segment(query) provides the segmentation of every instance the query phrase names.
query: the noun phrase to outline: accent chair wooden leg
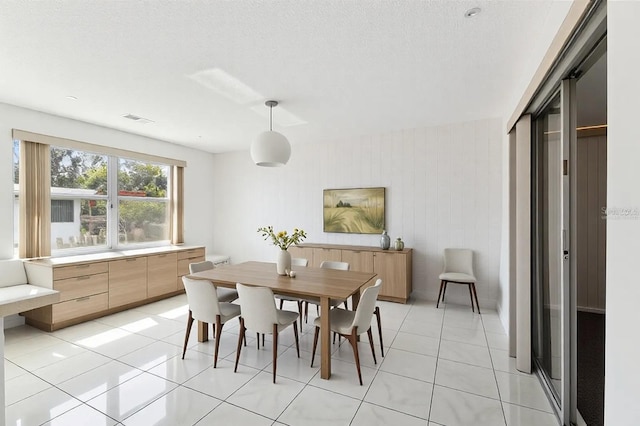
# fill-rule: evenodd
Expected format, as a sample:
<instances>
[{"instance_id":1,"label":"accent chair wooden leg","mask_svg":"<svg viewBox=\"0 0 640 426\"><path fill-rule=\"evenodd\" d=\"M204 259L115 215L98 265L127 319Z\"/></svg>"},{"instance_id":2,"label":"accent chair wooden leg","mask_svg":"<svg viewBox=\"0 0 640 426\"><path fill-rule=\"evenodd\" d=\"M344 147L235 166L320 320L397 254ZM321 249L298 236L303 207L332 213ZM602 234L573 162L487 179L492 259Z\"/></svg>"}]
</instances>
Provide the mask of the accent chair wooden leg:
<instances>
[{"instance_id":1,"label":"accent chair wooden leg","mask_svg":"<svg viewBox=\"0 0 640 426\"><path fill-rule=\"evenodd\" d=\"M439 303L441 299L443 291L445 281L443 279L441 282L438 298L436 306L437 309L439 307Z\"/></svg>"},{"instance_id":2,"label":"accent chair wooden leg","mask_svg":"<svg viewBox=\"0 0 640 426\"><path fill-rule=\"evenodd\" d=\"M473 291L473 292L475 299L476 305L478 309L478 314L481 314L479 305L478 301L477 292L475 285L475 283L473 283L471 284Z\"/></svg>"},{"instance_id":3,"label":"accent chair wooden leg","mask_svg":"<svg viewBox=\"0 0 640 426\"><path fill-rule=\"evenodd\" d=\"M382 332L380 310L378 306L376 306L374 312L375 316L376 316L379 335L380 344L381 350L381 356L384 357L383 339Z\"/></svg>"},{"instance_id":4,"label":"accent chair wooden leg","mask_svg":"<svg viewBox=\"0 0 640 426\"><path fill-rule=\"evenodd\" d=\"M468 287L470 298L472 310L472 312L475 312L474 305L473 295L472 290L472 284L468 284Z\"/></svg>"},{"instance_id":5,"label":"accent chair wooden leg","mask_svg":"<svg viewBox=\"0 0 640 426\"><path fill-rule=\"evenodd\" d=\"M242 347L242 342L245 337L245 334L246 330L244 326L244 321L242 317L240 317L240 333L239 335L237 349L235 365L234 369L234 373L237 372L237 369Z\"/></svg>"},{"instance_id":6,"label":"accent chair wooden leg","mask_svg":"<svg viewBox=\"0 0 640 426\"><path fill-rule=\"evenodd\" d=\"M318 341L319 333L320 330L319 327L315 327L314 336L313 347L312 352L311 365L309 366L313 367L313 364Z\"/></svg>"},{"instance_id":7,"label":"accent chair wooden leg","mask_svg":"<svg viewBox=\"0 0 640 426\"><path fill-rule=\"evenodd\" d=\"M278 328L277 324L273 324L273 356L272 354L273 362L273 382L275 385L276 381L277 359L277 355L278 335ZM263 345L264 347L264 343L263 341Z\"/></svg>"},{"instance_id":8,"label":"accent chair wooden leg","mask_svg":"<svg viewBox=\"0 0 640 426\"><path fill-rule=\"evenodd\" d=\"M259 351L260 347L260 333L256 333L257 348Z\"/></svg>"},{"instance_id":9,"label":"accent chair wooden leg","mask_svg":"<svg viewBox=\"0 0 640 426\"><path fill-rule=\"evenodd\" d=\"M217 366L217 363L219 348L221 332L224 324L221 321L220 315L216 315L215 334L215 339L214 360L214 368L218 367Z\"/></svg>"},{"instance_id":10,"label":"accent chair wooden leg","mask_svg":"<svg viewBox=\"0 0 640 426\"><path fill-rule=\"evenodd\" d=\"M182 359L184 359L186 352L188 341L190 334L191 329L194 321L191 310L189 310L189 315L188 315L186 332L183 350Z\"/></svg>"}]
</instances>

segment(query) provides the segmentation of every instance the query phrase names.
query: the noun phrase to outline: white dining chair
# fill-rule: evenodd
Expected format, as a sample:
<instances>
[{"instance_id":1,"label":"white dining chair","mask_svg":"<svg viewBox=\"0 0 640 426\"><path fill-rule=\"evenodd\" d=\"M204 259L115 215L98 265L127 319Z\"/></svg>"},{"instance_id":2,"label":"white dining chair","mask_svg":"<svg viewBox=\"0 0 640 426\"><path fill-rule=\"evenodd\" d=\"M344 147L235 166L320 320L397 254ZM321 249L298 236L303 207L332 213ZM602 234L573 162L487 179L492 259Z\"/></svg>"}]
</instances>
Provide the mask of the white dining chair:
<instances>
[{"instance_id":1,"label":"white dining chair","mask_svg":"<svg viewBox=\"0 0 640 426\"><path fill-rule=\"evenodd\" d=\"M472 311L475 312L474 307L474 297L479 315L480 311L475 284L476 280L473 267L473 251L469 249L449 248L444 249L444 269L439 277L441 284L436 307L438 308L440 300L444 300L448 283L464 284L468 286L471 302Z\"/></svg>"},{"instance_id":2,"label":"white dining chair","mask_svg":"<svg viewBox=\"0 0 640 426\"><path fill-rule=\"evenodd\" d=\"M304 299L291 296L285 296L279 295L275 297L279 300L279 308L282 309L285 301L289 301L297 303L298 307L299 316L300 324L300 328L302 331L303 306ZM293 266L304 267L308 267L308 259L304 258L291 258L291 265Z\"/></svg>"},{"instance_id":3,"label":"white dining chair","mask_svg":"<svg viewBox=\"0 0 640 426\"><path fill-rule=\"evenodd\" d=\"M237 291L232 289L220 287L216 287L218 295L218 300L221 302L231 302L237 299L238 295ZM202 262L189 263L189 270L191 274L208 270L214 269L214 264L210 261L202 261Z\"/></svg>"},{"instance_id":4,"label":"white dining chair","mask_svg":"<svg viewBox=\"0 0 640 426\"><path fill-rule=\"evenodd\" d=\"M329 311L330 330L347 339L352 346L360 385L363 385L357 344L359 335L367 333L374 361L377 364L371 329L371 323L378 294L382 285L382 279L377 279L376 283L372 286L364 290L357 307L355 311L336 308ZM314 320L315 329L311 363L311 368L313 365L322 318L322 315L328 315L323 312L320 316Z\"/></svg>"},{"instance_id":5,"label":"white dining chair","mask_svg":"<svg viewBox=\"0 0 640 426\"><path fill-rule=\"evenodd\" d=\"M276 383L277 357L277 352L279 332L285 329L290 325L293 325L294 334L298 358L300 357L298 336L297 321L299 314L295 312L277 309L275 303L273 292L270 288L247 286L237 282L236 286L239 296L239 300L241 309L240 322L240 331L238 342L234 372L236 373L242 347L242 342L245 337L247 328L257 333L258 338L260 334L273 334L273 383Z\"/></svg>"},{"instance_id":6,"label":"white dining chair","mask_svg":"<svg viewBox=\"0 0 640 426\"><path fill-rule=\"evenodd\" d=\"M326 260L320 263L320 268L339 270L343 270L346 271L350 269L350 265L348 262L334 261L326 261ZM320 303L319 299L306 298L308 299L304 299L305 305L304 314L305 318L305 322L307 322L308 316L308 312L309 304L313 304L317 306L316 307L317 315L319 315L319 307ZM344 304L345 309L348 309L347 300L336 300L332 299L330 302L332 308L341 305L339 304Z\"/></svg>"},{"instance_id":7,"label":"white dining chair","mask_svg":"<svg viewBox=\"0 0 640 426\"><path fill-rule=\"evenodd\" d=\"M239 316L241 312L240 306L229 302L219 302L217 290L209 280L196 280L183 276L182 278L186 293L189 306L189 312L183 350L182 359L185 358L186 351L190 333L194 320L210 323L214 324L215 341L214 358L214 368L217 368L217 363L221 332L225 323L234 318Z\"/></svg>"}]
</instances>

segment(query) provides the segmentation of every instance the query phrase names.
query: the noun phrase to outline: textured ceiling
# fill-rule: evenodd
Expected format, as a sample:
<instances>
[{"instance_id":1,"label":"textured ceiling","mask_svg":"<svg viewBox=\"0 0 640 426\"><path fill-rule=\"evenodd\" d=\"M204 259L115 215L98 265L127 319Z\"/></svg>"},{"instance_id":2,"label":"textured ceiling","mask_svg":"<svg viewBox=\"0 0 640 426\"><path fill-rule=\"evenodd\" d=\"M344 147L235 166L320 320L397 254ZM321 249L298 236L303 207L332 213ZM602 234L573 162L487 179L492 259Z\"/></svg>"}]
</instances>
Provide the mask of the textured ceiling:
<instances>
[{"instance_id":1,"label":"textured ceiling","mask_svg":"<svg viewBox=\"0 0 640 426\"><path fill-rule=\"evenodd\" d=\"M294 145L401 129L510 115L572 3L568 1L532 0L490 1L361 0L219 1L192 0L178 1L54 1L4 0L0 2L0 101L215 152L247 149L255 135L269 127L264 99L280 100L282 108L299 119L300 124L281 126L278 121L279 108L274 109L274 129L286 135ZM261 99L234 101L196 81L195 74L214 68L250 87ZM129 113L153 120L147 124L135 123L121 116ZM463 17L467 8L481 6L482 13L471 19Z\"/></svg>"}]
</instances>

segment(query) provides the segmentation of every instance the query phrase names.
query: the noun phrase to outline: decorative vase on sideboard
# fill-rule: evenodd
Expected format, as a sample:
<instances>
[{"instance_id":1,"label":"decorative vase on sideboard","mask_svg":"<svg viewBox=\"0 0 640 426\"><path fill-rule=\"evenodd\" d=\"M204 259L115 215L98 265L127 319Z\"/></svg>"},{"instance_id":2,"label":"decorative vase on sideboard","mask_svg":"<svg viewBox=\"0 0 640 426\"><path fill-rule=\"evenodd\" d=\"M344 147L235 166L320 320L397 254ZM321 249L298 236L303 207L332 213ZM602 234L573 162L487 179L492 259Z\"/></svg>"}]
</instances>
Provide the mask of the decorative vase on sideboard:
<instances>
[{"instance_id":1,"label":"decorative vase on sideboard","mask_svg":"<svg viewBox=\"0 0 640 426\"><path fill-rule=\"evenodd\" d=\"M383 230L380 241L380 247L384 250L388 250L390 246L390 238L388 235L386 230Z\"/></svg>"},{"instance_id":2,"label":"decorative vase on sideboard","mask_svg":"<svg viewBox=\"0 0 640 426\"><path fill-rule=\"evenodd\" d=\"M404 248L404 242L400 239L402 238L398 237L395 242L394 247L396 251L402 251Z\"/></svg>"},{"instance_id":3,"label":"decorative vase on sideboard","mask_svg":"<svg viewBox=\"0 0 640 426\"><path fill-rule=\"evenodd\" d=\"M278 256L276 264L277 272L280 275L287 275L287 273L291 268L291 254L286 250L279 250Z\"/></svg>"}]
</instances>

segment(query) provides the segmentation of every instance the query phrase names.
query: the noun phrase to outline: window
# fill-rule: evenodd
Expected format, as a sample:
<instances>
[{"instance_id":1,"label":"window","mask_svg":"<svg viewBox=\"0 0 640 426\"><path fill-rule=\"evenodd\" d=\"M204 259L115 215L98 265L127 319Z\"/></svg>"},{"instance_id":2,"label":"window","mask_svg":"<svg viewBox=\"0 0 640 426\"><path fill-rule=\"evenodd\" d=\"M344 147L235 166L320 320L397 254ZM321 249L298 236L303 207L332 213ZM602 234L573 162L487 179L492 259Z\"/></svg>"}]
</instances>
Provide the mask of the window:
<instances>
[{"instance_id":1,"label":"window","mask_svg":"<svg viewBox=\"0 0 640 426\"><path fill-rule=\"evenodd\" d=\"M14 241L18 256L24 258L103 251L110 249L136 248L183 243L184 169L187 163L180 160L66 139L13 129L14 183L14 208L15 214Z\"/></svg>"},{"instance_id":2,"label":"window","mask_svg":"<svg viewBox=\"0 0 640 426\"><path fill-rule=\"evenodd\" d=\"M73 222L74 214L74 200L55 200L55 199L51 201L51 223L58 223Z\"/></svg>"},{"instance_id":3,"label":"window","mask_svg":"<svg viewBox=\"0 0 640 426\"><path fill-rule=\"evenodd\" d=\"M119 243L133 243L169 240L169 203L167 187L169 172L169 166L152 164L130 159L119 159L118 175L118 215Z\"/></svg>"},{"instance_id":4,"label":"window","mask_svg":"<svg viewBox=\"0 0 640 426\"><path fill-rule=\"evenodd\" d=\"M50 146L51 161L51 238L52 250L59 250L81 248L105 249L110 246L107 231L107 204L108 200L107 183L107 174L108 156L60 147ZM63 204L67 206L72 217L65 217L66 220L55 220L57 212Z\"/></svg>"},{"instance_id":5,"label":"window","mask_svg":"<svg viewBox=\"0 0 640 426\"><path fill-rule=\"evenodd\" d=\"M168 190L169 166L109 155L105 155L55 146L51 146L51 234L52 250L96 250L128 246L169 244L170 221Z\"/></svg>"},{"instance_id":6,"label":"window","mask_svg":"<svg viewBox=\"0 0 640 426\"><path fill-rule=\"evenodd\" d=\"M20 141L15 139L13 141L13 180L14 184L13 195L14 216L13 221L13 239L14 255L18 255L19 233L19 171L20 149Z\"/></svg>"}]
</instances>

